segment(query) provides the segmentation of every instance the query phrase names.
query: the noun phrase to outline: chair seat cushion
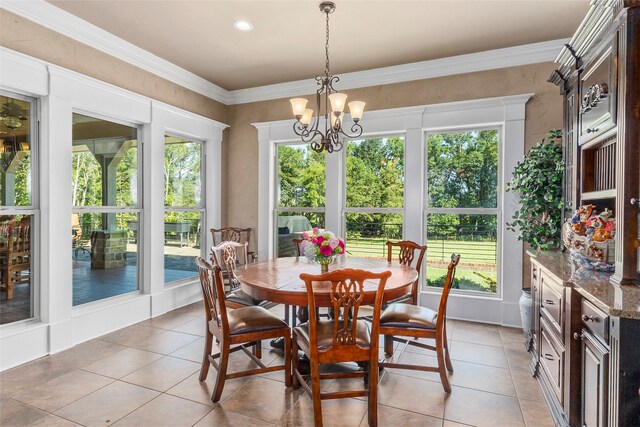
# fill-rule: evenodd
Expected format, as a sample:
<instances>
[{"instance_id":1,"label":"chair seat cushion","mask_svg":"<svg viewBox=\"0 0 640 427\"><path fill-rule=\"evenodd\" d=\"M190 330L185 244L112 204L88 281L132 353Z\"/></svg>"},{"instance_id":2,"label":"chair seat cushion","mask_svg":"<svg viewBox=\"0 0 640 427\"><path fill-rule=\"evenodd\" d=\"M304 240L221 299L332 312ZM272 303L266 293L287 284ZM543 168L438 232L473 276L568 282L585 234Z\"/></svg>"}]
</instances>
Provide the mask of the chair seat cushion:
<instances>
[{"instance_id":1,"label":"chair seat cushion","mask_svg":"<svg viewBox=\"0 0 640 427\"><path fill-rule=\"evenodd\" d=\"M231 335L262 331L276 329L288 329L288 325L282 320L264 308L255 306L243 307L227 311L228 321Z\"/></svg>"},{"instance_id":2,"label":"chair seat cushion","mask_svg":"<svg viewBox=\"0 0 640 427\"><path fill-rule=\"evenodd\" d=\"M410 304L396 303L385 309L380 318L380 327L387 327L410 328L429 329L435 329L438 313L430 309Z\"/></svg>"},{"instance_id":3,"label":"chair seat cushion","mask_svg":"<svg viewBox=\"0 0 640 427\"><path fill-rule=\"evenodd\" d=\"M247 306L259 306L265 301L258 299L254 298L241 290L236 290L226 295L225 300L231 302L242 305Z\"/></svg>"},{"instance_id":4,"label":"chair seat cushion","mask_svg":"<svg viewBox=\"0 0 640 427\"><path fill-rule=\"evenodd\" d=\"M333 345L334 324L334 320L319 320L317 323L317 338L318 348L321 349L327 348ZM370 332L369 325L365 322L361 321L357 322L356 331L356 345L363 347L370 346ZM306 322L295 327L296 335L310 345L310 340L309 323Z\"/></svg>"}]
</instances>

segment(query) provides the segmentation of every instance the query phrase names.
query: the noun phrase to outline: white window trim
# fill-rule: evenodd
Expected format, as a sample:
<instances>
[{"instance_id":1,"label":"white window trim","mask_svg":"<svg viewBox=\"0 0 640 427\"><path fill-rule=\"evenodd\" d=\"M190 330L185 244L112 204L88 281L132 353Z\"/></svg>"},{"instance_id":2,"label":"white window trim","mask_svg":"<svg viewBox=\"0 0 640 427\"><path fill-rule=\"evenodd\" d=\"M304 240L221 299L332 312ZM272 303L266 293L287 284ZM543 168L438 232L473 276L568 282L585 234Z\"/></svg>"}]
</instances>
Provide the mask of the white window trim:
<instances>
[{"instance_id":1,"label":"white window trim","mask_svg":"<svg viewBox=\"0 0 640 427\"><path fill-rule=\"evenodd\" d=\"M39 133L39 172L40 216L39 245L40 309L39 318L30 322L18 322L0 326L0 371L16 366L42 356L58 352L82 342L163 313L201 298L200 286L196 279L190 283L164 288L164 270L156 268L163 262L164 217L163 176L165 133L178 134L204 141L207 171L205 184L207 189L205 230L220 226L221 156L222 133L227 125L168 105L0 46L0 89L38 99L40 126ZM72 308L71 207L72 111L85 111L89 114L140 125L139 143L143 144L142 177L145 183L139 208L143 210L141 226L145 251L141 271L141 292L114 297L83 306ZM207 235L207 247L211 245L211 238Z\"/></svg>"},{"instance_id":2,"label":"white window trim","mask_svg":"<svg viewBox=\"0 0 640 427\"><path fill-rule=\"evenodd\" d=\"M525 104L534 94L517 95L366 112L362 122L366 133L361 138L367 138L380 135L405 134L405 196L404 233L405 239L422 242L424 234L425 140L426 131L445 129L479 127L499 124L502 128L503 149L501 160L500 183L508 182L516 164L524 155L524 136ZM517 240L514 233L501 232L499 245L500 275L503 284L501 296L485 296L458 294L450 296L448 312L452 317L513 326L520 326L520 316L518 304L522 285L522 243ZM299 139L293 132L294 119L252 124L258 131L259 164L258 169L258 253L261 260L273 259L273 225L275 164L273 160L275 143ZM337 233L343 233L342 216L342 179L345 156L339 154L327 156L327 190L325 208L325 226ZM511 192L502 192L501 199L502 214L498 228L504 230L504 222L511 218L517 207L517 197ZM439 293L436 289L421 292L423 305L436 308L439 301ZM505 260L505 254L518 254L512 259Z\"/></svg>"}]
</instances>

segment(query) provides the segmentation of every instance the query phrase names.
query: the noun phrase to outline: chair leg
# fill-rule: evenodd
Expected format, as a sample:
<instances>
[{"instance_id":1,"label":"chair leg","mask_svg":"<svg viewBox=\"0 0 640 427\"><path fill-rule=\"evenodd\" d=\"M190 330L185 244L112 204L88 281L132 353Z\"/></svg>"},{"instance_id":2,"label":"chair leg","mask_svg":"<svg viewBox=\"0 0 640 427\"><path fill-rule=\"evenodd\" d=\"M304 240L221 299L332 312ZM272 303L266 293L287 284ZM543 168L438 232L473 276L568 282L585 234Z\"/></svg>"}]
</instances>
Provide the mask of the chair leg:
<instances>
[{"instance_id":1,"label":"chair leg","mask_svg":"<svg viewBox=\"0 0 640 427\"><path fill-rule=\"evenodd\" d=\"M291 371L291 359L292 355L291 346L291 337L288 333L284 338L285 368L284 370L285 374L285 386L289 388L292 384Z\"/></svg>"},{"instance_id":2,"label":"chair leg","mask_svg":"<svg viewBox=\"0 0 640 427\"><path fill-rule=\"evenodd\" d=\"M216 403L219 401L222 394L226 377L226 373L228 365L228 361L230 352L230 346L228 342L224 341L221 343L220 356L219 367L217 375L215 384L214 391L211 398L212 402Z\"/></svg>"},{"instance_id":3,"label":"chair leg","mask_svg":"<svg viewBox=\"0 0 640 427\"><path fill-rule=\"evenodd\" d=\"M310 369L311 371L312 395L313 406L314 416L314 423L315 427L323 427L322 416L322 412L320 390L320 381L319 364L312 360Z\"/></svg>"},{"instance_id":4,"label":"chair leg","mask_svg":"<svg viewBox=\"0 0 640 427\"><path fill-rule=\"evenodd\" d=\"M389 357L393 356L393 354L394 340L392 335L384 335L384 348L385 354Z\"/></svg>"},{"instance_id":5,"label":"chair leg","mask_svg":"<svg viewBox=\"0 0 640 427\"><path fill-rule=\"evenodd\" d=\"M293 389L299 389L300 385L297 375L294 373L299 370L298 365L299 360L298 357L298 345L295 332L294 332L292 337L291 344L291 356L292 372L292 385ZM286 340L285 343L286 346ZM286 352L285 355L286 358Z\"/></svg>"},{"instance_id":6,"label":"chair leg","mask_svg":"<svg viewBox=\"0 0 640 427\"><path fill-rule=\"evenodd\" d=\"M445 323L443 335L444 343L443 341L444 349L446 366L448 371L452 373L454 371L450 357L448 345L448 337L446 331L446 321Z\"/></svg>"},{"instance_id":7,"label":"chair leg","mask_svg":"<svg viewBox=\"0 0 640 427\"><path fill-rule=\"evenodd\" d=\"M212 350L213 335L207 330L205 337L205 341L203 358L200 372L199 381L205 381L208 375L209 370L210 366L209 355L211 354Z\"/></svg>"},{"instance_id":8,"label":"chair leg","mask_svg":"<svg viewBox=\"0 0 640 427\"><path fill-rule=\"evenodd\" d=\"M284 311L285 313L284 320L287 325L289 325L290 314L289 305L284 305Z\"/></svg>"},{"instance_id":9,"label":"chair leg","mask_svg":"<svg viewBox=\"0 0 640 427\"><path fill-rule=\"evenodd\" d=\"M442 336L436 336L436 350L438 365L438 369L441 381L445 392L449 394L451 392L451 388L448 377L447 371L445 366L444 345L442 340Z\"/></svg>"},{"instance_id":10,"label":"chair leg","mask_svg":"<svg viewBox=\"0 0 640 427\"><path fill-rule=\"evenodd\" d=\"M259 359L261 359L262 355L262 350L261 341L255 341L254 347L253 350L253 354Z\"/></svg>"},{"instance_id":11,"label":"chair leg","mask_svg":"<svg viewBox=\"0 0 640 427\"><path fill-rule=\"evenodd\" d=\"M296 306L291 306L292 323L292 327L295 327L297 324L297 313Z\"/></svg>"},{"instance_id":12,"label":"chair leg","mask_svg":"<svg viewBox=\"0 0 640 427\"><path fill-rule=\"evenodd\" d=\"M377 396L379 376L378 363L377 359L373 359L369 364L369 382L368 389L369 387L368 406L368 422L370 427L377 427Z\"/></svg>"}]
</instances>

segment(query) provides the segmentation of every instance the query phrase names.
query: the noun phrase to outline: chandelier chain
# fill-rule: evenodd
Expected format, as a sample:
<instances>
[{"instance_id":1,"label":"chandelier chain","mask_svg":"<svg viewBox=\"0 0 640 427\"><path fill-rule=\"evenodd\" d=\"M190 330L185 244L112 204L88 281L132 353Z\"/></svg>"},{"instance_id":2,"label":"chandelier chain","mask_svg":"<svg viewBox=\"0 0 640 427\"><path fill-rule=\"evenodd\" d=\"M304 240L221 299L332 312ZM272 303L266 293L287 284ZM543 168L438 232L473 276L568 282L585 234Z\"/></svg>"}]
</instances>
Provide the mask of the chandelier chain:
<instances>
[{"instance_id":1,"label":"chandelier chain","mask_svg":"<svg viewBox=\"0 0 640 427\"><path fill-rule=\"evenodd\" d=\"M328 78L330 75L329 51L329 11L325 11L326 17L326 35L325 52L326 56L325 71L325 76Z\"/></svg>"}]
</instances>

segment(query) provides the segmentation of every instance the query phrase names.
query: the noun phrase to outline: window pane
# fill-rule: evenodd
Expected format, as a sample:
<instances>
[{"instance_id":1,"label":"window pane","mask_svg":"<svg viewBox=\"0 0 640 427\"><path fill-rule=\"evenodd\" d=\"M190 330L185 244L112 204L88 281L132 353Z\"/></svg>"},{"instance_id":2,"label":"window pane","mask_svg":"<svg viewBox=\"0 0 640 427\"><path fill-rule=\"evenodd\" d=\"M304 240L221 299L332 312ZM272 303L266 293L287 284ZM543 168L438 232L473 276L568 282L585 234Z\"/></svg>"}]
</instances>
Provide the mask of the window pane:
<instances>
[{"instance_id":1,"label":"window pane","mask_svg":"<svg viewBox=\"0 0 640 427\"><path fill-rule=\"evenodd\" d=\"M75 113L73 119L72 206L138 206L138 201L137 176L138 176L137 133L136 128Z\"/></svg>"},{"instance_id":2,"label":"window pane","mask_svg":"<svg viewBox=\"0 0 640 427\"><path fill-rule=\"evenodd\" d=\"M300 239L303 232L308 231L315 227L323 229L324 225L325 216L324 212L303 212L280 212L277 217L276 226L276 252L278 257L282 257L297 256L297 251L294 244L293 239Z\"/></svg>"},{"instance_id":3,"label":"window pane","mask_svg":"<svg viewBox=\"0 0 640 427\"><path fill-rule=\"evenodd\" d=\"M428 170L428 199L430 207L447 208L497 208L498 146L499 134L497 130L476 131L456 132L432 134L428 134L428 152L427 156Z\"/></svg>"},{"instance_id":4,"label":"window pane","mask_svg":"<svg viewBox=\"0 0 640 427\"><path fill-rule=\"evenodd\" d=\"M447 272L447 268L452 253L457 253L461 255L453 288L490 293L496 293L497 285L497 215L433 214L427 214L427 245L426 280L427 286L442 287Z\"/></svg>"},{"instance_id":5,"label":"window pane","mask_svg":"<svg viewBox=\"0 0 640 427\"><path fill-rule=\"evenodd\" d=\"M201 207L201 142L191 141L176 137L165 136L165 206L190 207Z\"/></svg>"},{"instance_id":6,"label":"window pane","mask_svg":"<svg viewBox=\"0 0 640 427\"><path fill-rule=\"evenodd\" d=\"M277 144L278 165L278 207L323 207L325 203L326 166L324 153L317 153L310 149L309 144L293 145Z\"/></svg>"},{"instance_id":7,"label":"window pane","mask_svg":"<svg viewBox=\"0 0 640 427\"><path fill-rule=\"evenodd\" d=\"M0 289L0 324L4 324L31 318L33 314L32 259L32 215L8 215L0 217L0 274L1 278Z\"/></svg>"},{"instance_id":8,"label":"window pane","mask_svg":"<svg viewBox=\"0 0 640 427\"><path fill-rule=\"evenodd\" d=\"M403 218L402 214L395 213L391 214L383 213L377 213L373 214L365 213L346 213L346 246L347 256L386 259L387 255L386 240L398 240L402 239L403 233Z\"/></svg>"},{"instance_id":9,"label":"window pane","mask_svg":"<svg viewBox=\"0 0 640 427\"><path fill-rule=\"evenodd\" d=\"M32 179L31 148L32 144L31 135L31 112L32 104L27 101L6 96L0 96L0 206L31 206Z\"/></svg>"},{"instance_id":10,"label":"window pane","mask_svg":"<svg viewBox=\"0 0 640 427\"><path fill-rule=\"evenodd\" d=\"M404 137L395 137L353 141L347 142L346 173L346 207L403 207L404 183Z\"/></svg>"},{"instance_id":11,"label":"window pane","mask_svg":"<svg viewBox=\"0 0 640 427\"><path fill-rule=\"evenodd\" d=\"M73 302L74 306L138 290L137 282L138 262L137 264L139 223L137 213L73 213L72 217L73 267Z\"/></svg>"},{"instance_id":12,"label":"window pane","mask_svg":"<svg viewBox=\"0 0 640 427\"><path fill-rule=\"evenodd\" d=\"M165 283L171 282L188 278L197 278L197 268L195 262L195 257L202 255L201 246L201 211L185 212L173 212L169 211L165 213L164 234L164 261Z\"/></svg>"}]
</instances>

